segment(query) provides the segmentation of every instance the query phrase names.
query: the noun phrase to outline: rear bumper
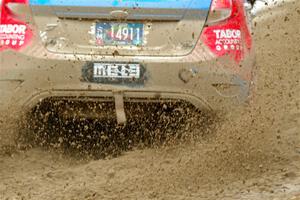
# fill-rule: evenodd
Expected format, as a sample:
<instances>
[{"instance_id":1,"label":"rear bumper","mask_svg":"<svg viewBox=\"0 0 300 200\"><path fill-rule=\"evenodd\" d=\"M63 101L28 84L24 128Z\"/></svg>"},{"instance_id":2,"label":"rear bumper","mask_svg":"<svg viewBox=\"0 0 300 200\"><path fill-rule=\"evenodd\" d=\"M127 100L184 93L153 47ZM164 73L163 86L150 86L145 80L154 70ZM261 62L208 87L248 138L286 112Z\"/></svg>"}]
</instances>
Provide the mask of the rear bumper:
<instances>
[{"instance_id":1,"label":"rear bumper","mask_svg":"<svg viewBox=\"0 0 300 200\"><path fill-rule=\"evenodd\" d=\"M196 61L188 57L182 58L173 57L155 58L120 58L111 57L92 59L98 62L116 61L121 62L137 62L141 63L146 67L147 73L147 80L143 86L132 87L120 85L108 85L84 82L82 80L82 67L86 64L86 60L82 59L59 59L52 57L34 57L27 55L10 51L1 52L1 66L3 66L0 73L0 111L12 110L17 111L28 111L43 99L50 97L67 97L71 98L82 97L93 97L102 98L113 97L114 93L122 93L126 101L136 101L150 99L159 101L165 99L179 99L191 103L200 109L213 110L226 110L244 104L249 97L250 87L253 78L253 74L254 53L250 53L239 66L229 58L225 57L221 59L208 58Z\"/></svg>"}]
</instances>

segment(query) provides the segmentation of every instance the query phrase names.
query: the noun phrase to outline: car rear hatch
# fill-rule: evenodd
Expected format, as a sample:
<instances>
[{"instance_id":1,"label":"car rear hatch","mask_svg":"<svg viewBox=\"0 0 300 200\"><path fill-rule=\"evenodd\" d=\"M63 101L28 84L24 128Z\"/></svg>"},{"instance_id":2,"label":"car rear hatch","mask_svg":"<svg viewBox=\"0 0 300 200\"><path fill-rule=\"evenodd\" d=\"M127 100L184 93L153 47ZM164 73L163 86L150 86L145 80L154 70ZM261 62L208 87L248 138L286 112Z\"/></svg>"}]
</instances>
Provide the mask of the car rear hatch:
<instances>
[{"instance_id":1,"label":"car rear hatch","mask_svg":"<svg viewBox=\"0 0 300 200\"><path fill-rule=\"evenodd\" d=\"M36 25L39 30L43 43L48 50L55 53L106 55L145 56L164 56L168 55L176 56L185 55L191 52L195 46L199 38L207 17L209 11L211 0L83 0L30 0L30 4Z\"/></svg>"}]
</instances>

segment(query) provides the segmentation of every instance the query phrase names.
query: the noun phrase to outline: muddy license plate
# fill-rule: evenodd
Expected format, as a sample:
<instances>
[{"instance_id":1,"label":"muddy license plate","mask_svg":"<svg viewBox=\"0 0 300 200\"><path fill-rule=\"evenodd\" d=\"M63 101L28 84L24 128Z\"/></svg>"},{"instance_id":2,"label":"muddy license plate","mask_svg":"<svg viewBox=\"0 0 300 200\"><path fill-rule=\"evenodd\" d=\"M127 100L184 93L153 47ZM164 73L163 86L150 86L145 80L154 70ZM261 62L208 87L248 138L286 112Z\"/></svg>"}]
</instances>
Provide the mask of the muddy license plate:
<instances>
[{"instance_id":1,"label":"muddy license plate","mask_svg":"<svg viewBox=\"0 0 300 200\"><path fill-rule=\"evenodd\" d=\"M120 64L102 63L94 63L93 72L93 77L96 78L103 78L122 79L139 79L141 78L141 74L140 65L138 64Z\"/></svg>"},{"instance_id":2,"label":"muddy license plate","mask_svg":"<svg viewBox=\"0 0 300 200\"><path fill-rule=\"evenodd\" d=\"M112 84L132 86L134 87L139 86L143 86L146 80L146 68L138 63L105 63L89 62L84 65L82 71L82 76L84 81L96 83L107 84Z\"/></svg>"},{"instance_id":3,"label":"muddy license plate","mask_svg":"<svg viewBox=\"0 0 300 200\"><path fill-rule=\"evenodd\" d=\"M144 42L143 43L144 37L144 24L140 23L96 23L95 30L95 34L96 44L100 46L110 46L114 45L131 46L142 46Z\"/></svg>"}]
</instances>

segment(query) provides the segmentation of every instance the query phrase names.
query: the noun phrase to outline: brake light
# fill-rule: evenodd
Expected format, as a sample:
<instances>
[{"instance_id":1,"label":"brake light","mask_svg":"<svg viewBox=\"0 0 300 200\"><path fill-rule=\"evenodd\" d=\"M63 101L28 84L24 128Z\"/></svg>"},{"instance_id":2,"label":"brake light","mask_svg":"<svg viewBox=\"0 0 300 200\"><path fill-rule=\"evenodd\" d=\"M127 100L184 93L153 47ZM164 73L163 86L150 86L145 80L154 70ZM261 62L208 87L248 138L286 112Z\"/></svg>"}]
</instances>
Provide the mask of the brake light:
<instances>
[{"instance_id":1,"label":"brake light","mask_svg":"<svg viewBox=\"0 0 300 200\"><path fill-rule=\"evenodd\" d=\"M252 42L250 31L247 22L246 15L243 4L245 0L213 0L212 3L210 13L207 20L206 26L203 31L201 37L202 42L205 44L216 57L229 56L238 63L243 59L246 53L250 51Z\"/></svg>"},{"instance_id":2,"label":"brake light","mask_svg":"<svg viewBox=\"0 0 300 200\"><path fill-rule=\"evenodd\" d=\"M8 49L19 50L29 44L30 41L32 37L32 31L29 26L26 22L25 20L25 16L23 16L11 10L11 7L17 6L23 4L25 5L28 4L27 0L3 0L2 3L1 7L0 30L0 51L3 50Z\"/></svg>"},{"instance_id":3,"label":"brake light","mask_svg":"<svg viewBox=\"0 0 300 200\"><path fill-rule=\"evenodd\" d=\"M215 23L226 19L230 17L232 12L232 0L213 0L212 2L210 11L207 22L209 24Z\"/></svg>"}]
</instances>

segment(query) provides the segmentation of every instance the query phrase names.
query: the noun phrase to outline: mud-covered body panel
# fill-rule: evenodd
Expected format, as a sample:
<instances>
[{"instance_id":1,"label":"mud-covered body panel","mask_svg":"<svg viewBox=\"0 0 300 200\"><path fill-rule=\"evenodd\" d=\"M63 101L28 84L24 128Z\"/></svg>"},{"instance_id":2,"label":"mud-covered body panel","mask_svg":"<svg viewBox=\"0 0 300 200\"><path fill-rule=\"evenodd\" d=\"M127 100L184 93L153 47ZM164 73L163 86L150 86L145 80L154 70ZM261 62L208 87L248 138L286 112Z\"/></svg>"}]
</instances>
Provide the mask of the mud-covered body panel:
<instances>
[{"instance_id":1,"label":"mud-covered body panel","mask_svg":"<svg viewBox=\"0 0 300 200\"><path fill-rule=\"evenodd\" d=\"M245 25L246 20L242 6L238 6L235 10L239 10L239 18L228 22L240 22L241 26L236 26L233 30L239 30L240 34L229 34L225 36L238 37L241 48L228 51L221 55L211 50L212 46L208 45L207 40L211 43L217 38L216 31L212 30L214 26L207 26L202 30L205 20L201 26L196 26L199 35L195 34L195 44L189 51L183 54L180 50L175 53L170 50L166 51L170 55L165 55L161 50L147 56L143 50L137 53L133 50L129 51L132 55L122 54L122 47L115 47L118 53L109 52L105 55L93 52L85 53L70 52L66 53L51 51L46 47L43 38L43 33L36 22L40 20L40 25L48 26L49 32L53 28L51 20L56 18L50 10L43 12L44 16L30 18L25 30L33 33L29 43L18 48L7 46L1 50L0 61L1 66L0 79L1 96L0 101L0 110L6 110L12 108L21 111L30 109L43 99L54 96L75 97L111 97L116 93L122 93L126 99L153 99L159 101L163 99L181 99L191 103L200 109L217 110L225 110L245 103L250 95L249 91L253 82L254 51L251 45L246 42L249 35L249 28ZM144 83L140 84L104 84L86 81L83 76L84 67L89 63L137 63L143 66L146 70ZM233 27L221 26L226 33L232 32ZM179 32L190 31L191 29L180 28ZM10 25L5 21L1 20L2 25ZM15 10L19 10L21 5L16 5ZM188 20L191 25L200 25ZM47 14L53 16L47 21ZM77 23L84 28L84 22ZM79 36L86 37L83 33L79 32ZM16 17L10 14L7 19ZM75 22L69 28L77 26ZM157 26L166 22L157 22ZM181 33L179 38L187 36ZM28 1L24 1L24 5L28 5ZM167 22L173 24L182 22ZM165 39L157 37L159 41ZM220 25L215 28L220 30Z\"/></svg>"}]
</instances>

